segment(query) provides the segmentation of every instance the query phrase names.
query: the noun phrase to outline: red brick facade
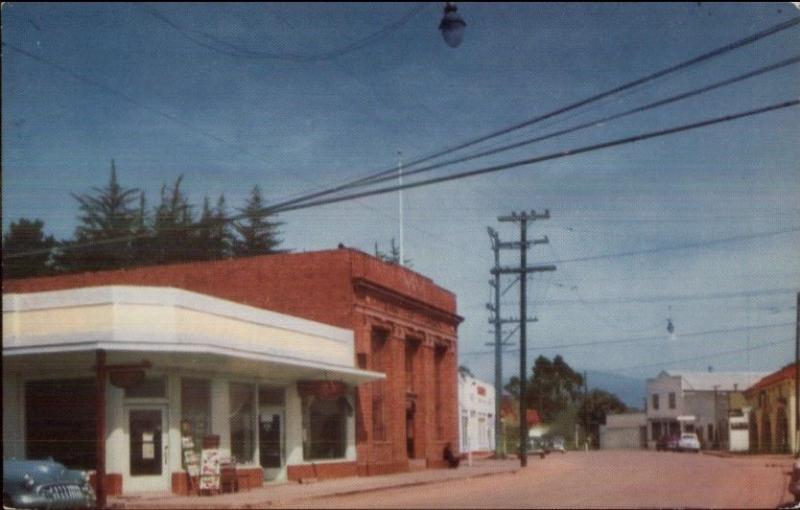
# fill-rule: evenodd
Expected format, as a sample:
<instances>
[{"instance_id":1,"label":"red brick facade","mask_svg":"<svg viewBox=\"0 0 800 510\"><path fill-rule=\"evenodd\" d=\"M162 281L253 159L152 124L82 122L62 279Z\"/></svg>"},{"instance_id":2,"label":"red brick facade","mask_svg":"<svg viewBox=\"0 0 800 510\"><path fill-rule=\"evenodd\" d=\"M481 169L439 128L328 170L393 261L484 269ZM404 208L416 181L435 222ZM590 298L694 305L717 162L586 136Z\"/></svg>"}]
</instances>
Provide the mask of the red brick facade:
<instances>
[{"instance_id":1,"label":"red brick facade","mask_svg":"<svg viewBox=\"0 0 800 510\"><path fill-rule=\"evenodd\" d=\"M352 249L339 249L319 252L275 255L223 261L191 263L33 279L3 281L4 293L41 291L105 285L142 285L175 287L353 330L355 335L356 366L367 369L379 369L387 374L386 381L362 385L357 391L357 474L372 475L408 470L410 458L425 459L428 466L441 466L442 452L447 442L458 448L457 379L457 327L462 319L456 313L456 300L453 294L435 285L429 278ZM373 423L373 408L383 413L383 427ZM373 346L381 346L380 353L372 353Z\"/></svg>"}]
</instances>

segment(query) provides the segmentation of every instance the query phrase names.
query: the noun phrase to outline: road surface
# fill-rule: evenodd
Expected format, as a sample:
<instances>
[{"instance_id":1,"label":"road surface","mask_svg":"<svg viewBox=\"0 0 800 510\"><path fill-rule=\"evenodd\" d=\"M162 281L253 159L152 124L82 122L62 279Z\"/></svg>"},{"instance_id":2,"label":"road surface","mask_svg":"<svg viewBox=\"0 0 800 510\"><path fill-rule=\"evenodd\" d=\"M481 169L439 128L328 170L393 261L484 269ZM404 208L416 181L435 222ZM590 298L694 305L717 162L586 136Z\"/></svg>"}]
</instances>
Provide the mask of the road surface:
<instances>
[{"instance_id":1,"label":"road surface","mask_svg":"<svg viewBox=\"0 0 800 510\"><path fill-rule=\"evenodd\" d=\"M702 454L625 450L555 453L544 459L531 456L527 467L516 472L463 480L296 502L284 508L617 508L661 508L665 507L718 508L773 508L791 498L786 489L788 479L783 472L789 471L792 461L789 456L757 456L723 457Z\"/></svg>"}]
</instances>

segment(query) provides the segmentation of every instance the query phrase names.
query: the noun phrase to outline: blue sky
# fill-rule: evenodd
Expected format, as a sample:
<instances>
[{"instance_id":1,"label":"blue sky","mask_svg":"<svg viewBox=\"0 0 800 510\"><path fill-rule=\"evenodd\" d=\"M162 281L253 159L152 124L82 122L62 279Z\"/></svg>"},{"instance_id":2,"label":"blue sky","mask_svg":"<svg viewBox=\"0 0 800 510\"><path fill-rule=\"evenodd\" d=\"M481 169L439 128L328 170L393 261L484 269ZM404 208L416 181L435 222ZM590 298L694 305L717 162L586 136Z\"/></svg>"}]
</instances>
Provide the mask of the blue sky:
<instances>
[{"instance_id":1,"label":"blue sky","mask_svg":"<svg viewBox=\"0 0 800 510\"><path fill-rule=\"evenodd\" d=\"M2 85L3 228L20 217L42 218L47 232L63 239L73 235L78 209L70 195L107 183L110 160L115 158L122 185L144 189L152 206L162 185L182 175L193 203L224 193L230 207L240 207L252 186L258 184L271 202L395 165L399 149L407 160L528 119L698 55L799 15L790 3L746 4L458 4L468 28L461 47L447 48L437 30L442 4L61 4L3 3L3 42L51 64L4 47ZM528 327L529 358L560 353L574 367L641 377L655 375L661 368L771 371L792 360L796 293L800 285L800 108L796 107L699 130L405 192L404 251L415 269L456 293L463 322L459 332L460 360L480 377L493 381L487 302L493 257L485 227L498 229L503 240L516 240L519 230L496 219L512 211L550 209L551 219L530 225L531 237L547 235L551 243L529 251L532 263L557 261L558 271L531 277L529 288L530 313L540 320ZM447 170L468 170L683 124L797 98L800 92L800 71L793 65L701 96ZM800 54L797 26L687 70L502 138L510 142L591 120L771 64ZM399 234L397 193L284 214L284 247L299 251L333 248L340 242L372 254L376 241L384 251ZM318 62L305 59L347 47L411 13L410 19L360 48ZM503 297L504 315L519 316L517 287ZM255 59L224 55L221 44L244 49ZM517 372L517 353L504 355L506 377ZM677 336L669 341L665 328L670 309ZM517 253L502 253L504 265L517 264ZM196 42L211 42L213 36L217 51ZM592 258L641 251L648 253Z\"/></svg>"}]
</instances>

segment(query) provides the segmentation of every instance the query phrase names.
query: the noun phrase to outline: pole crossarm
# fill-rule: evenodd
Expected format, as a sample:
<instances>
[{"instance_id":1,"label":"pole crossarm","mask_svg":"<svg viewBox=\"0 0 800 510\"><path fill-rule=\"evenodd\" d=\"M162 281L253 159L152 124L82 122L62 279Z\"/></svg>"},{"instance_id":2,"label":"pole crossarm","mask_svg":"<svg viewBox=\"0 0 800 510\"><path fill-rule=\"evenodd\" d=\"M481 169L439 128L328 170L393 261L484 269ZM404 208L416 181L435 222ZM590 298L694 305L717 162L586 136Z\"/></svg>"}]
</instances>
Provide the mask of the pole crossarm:
<instances>
[{"instance_id":1,"label":"pole crossarm","mask_svg":"<svg viewBox=\"0 0 800 510\"><path fill-rule=\"evenodd\" d=\"M509 216L504 216L498 217L498 221L503 222L515 222L539 220L550 219L549 209L546 209L544 214L538 214L533 210L529 212L524 211L519 214L514 212Z\"/></svg>"},{"instance_id":2,"label":"pole crossarm","mask_svg":"<svg viewBox=\"0 0 800 510\"><path fill-rule=\"evenodd\" d=\"M493 319L491 318L487 320L491 324L495 324L499 322L501 324L513 323L516 324L521 322L519 318L515 318L511 318L501 319ZM525 322L538 322L538 317L528 317Z\"/></svg>"},{"instance_id":3,"label":"pole crossarm","mask_svg":"<svg viewBox=\"0 0 800 510\"><path fill-rule=\"evenodd\" d=\"M522 242L500 242L497 246L501 249L518 249L522 248ZM528 241L527 240L526 247L542 244L548 244L549 240L547 236L542 237L544 238Z\"/></svg>"},{"instance_id":4,"label":"pole crossarm","mask_svg":"<svg viewBox=\"0 0 800 510\"><path fill-rule=\"evenodd\" d=\"M523 274L539 272L556 271L556 265L540 265L538 266L529 266L516 268L512 267L504 267L492 268L491 271L492 274Z\"/></svg>"}]
</instances>

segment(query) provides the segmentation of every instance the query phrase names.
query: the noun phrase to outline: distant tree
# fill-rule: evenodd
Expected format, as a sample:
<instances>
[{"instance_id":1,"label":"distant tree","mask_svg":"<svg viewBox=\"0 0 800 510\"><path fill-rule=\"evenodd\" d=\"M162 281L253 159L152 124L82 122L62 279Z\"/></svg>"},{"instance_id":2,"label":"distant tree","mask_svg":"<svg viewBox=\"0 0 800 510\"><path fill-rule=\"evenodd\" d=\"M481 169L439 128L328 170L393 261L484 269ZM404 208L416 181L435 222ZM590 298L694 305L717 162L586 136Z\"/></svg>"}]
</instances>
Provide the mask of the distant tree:
<instances>
[{"instance_id":1,"label":"distant tree","mask_svg":"<svg viewBox=\"0 0 800 510\"><path fill-rule=\"evenodd\" d=\"M400 252L399 247L396 243L394 236L390 242L390 250L388 254L379 250L377 241L375 244L375 256L385 262L392 264L399 264L400 258ZM410 259L404 258L402 263L406 267L412 267L412 263Z\"/></svg>"},{"instance_id":2,"label":"distant tree","mask_svg":"<svg viewBox=\"0 0 800 510\"><path fill-rule=\"evenodd\" d=\"M41 219L32 220L21 218L16 222L12 222L7 233L3 237L2 243L3 257L3 278L22 278L47 275L53 273L53 250L57 244L52 236L45 236L43 229L45 225ZM17 257L8 257L17 254L24 254L32 252L28 255Z\"/></svg>"},{"instance_id":3,"label":"distant tree","mask_svg":"<svg viewBox=\"0 0 800 510\"><path fill-rule=\"evenodd\" d=\"M627 407L615 394L599 389L594 389L587 394L587 398L581 402L578 413L579 422L583 425L588 425L590 434L593 438L595 445L599 438L599 426L605 424L607 414L623 413L627 411Z\"/></svg>"},{"instance_id":4,"label":"distant tree","mask_svg":"<svg viewBox=\"0 0 800 510\"><path fill-rule=\"evenodd\" d=\"M504 387L504 389L514 400L518 400L520 395L520 379L516 376L512 376L509 381Z\"/></svg>"},{"instance_id":5,"label":"distant tree","mask_svg":"<svg viewBox=\"0 0 800 510\"><path fill-rule=\"evenodd\" d=\"M264 211L265 205L260 188L255 185L245 206L238 211L245 217L234 223L234 230L238 235L233 244L233 250L234 256L239 257L281 253L287 251L278 248L282 242L278 237L279 233L278 228L284 223L270 220L275 216Z\"/></svg>"},{"instance_id":6,"label":"distant tree","mask_svg":"<svg viewBox=\"0 0 800 510\"><path fill-rule=\"evenodd\" d=\"M134 263L133 236L141 222L138 209L132 205L140 190L133 188L124 188L118 183L115 164L112 158L109 184L103 188L93 188L94 194L71 195L79 202L79 224L75 232L75 239L65 244L68 249L62 257L62 262L68 272L76 271L99 270L127 267Z\"/></svg>"},{"instance_id":7,"label":"distant tree","mask_svg":"<svg viewBox=\"0 0 800 510\"><path fill-rule=\"evenodd\" d=\"M544 422L549 422L554 419L557 414L566 409L575 402L579 395L583 382L583 377L572 369L559 354L551 361L544 356L537 357L532 368L532 376L526 387L526 398L529 406L537 409Z\"/></svg>"},{"instance_id":8,"label":"distant tree","mask_svg":"<svg viewBox=\"0 0 800 510\"><path fill-rule=\"evenodd\" d=\"M210 200L207 195L204 200L203 209L199 220L196 226L192 243L194 247L193 258L199 260L216 260L230 258L233 254L233 235L230 229L230 224L227 220L227 214L224 196L220 195L215 208L210 207Z\"/></svg>"},{"instance_id":9,"label":"distant tree","mask_svg":"<svg viewBox=\"0 0 800 510\"><path fill-rule=\"evenodd\" d=\"M458 368L459 373L463 374L470 377L475 377L472 372L470 368L464 365L460 365Z\"/></svg>"},{"instance_id":10,"label":"distant tree","mask_svg":"<svg viewBox=\"0 0 800 510\"><path fill-rule=\"evenodd\" d=\"M151 230L149 246L149 252L146 256L149 263L162 264L188 260L192 248L191 241L193 234L193 226L192 207L189 203L187 198L180 188L183 178L183 174L176 179L172 189L163 184L161 191L160 204L155 208Z\"/></svg>"}]
</instances>

